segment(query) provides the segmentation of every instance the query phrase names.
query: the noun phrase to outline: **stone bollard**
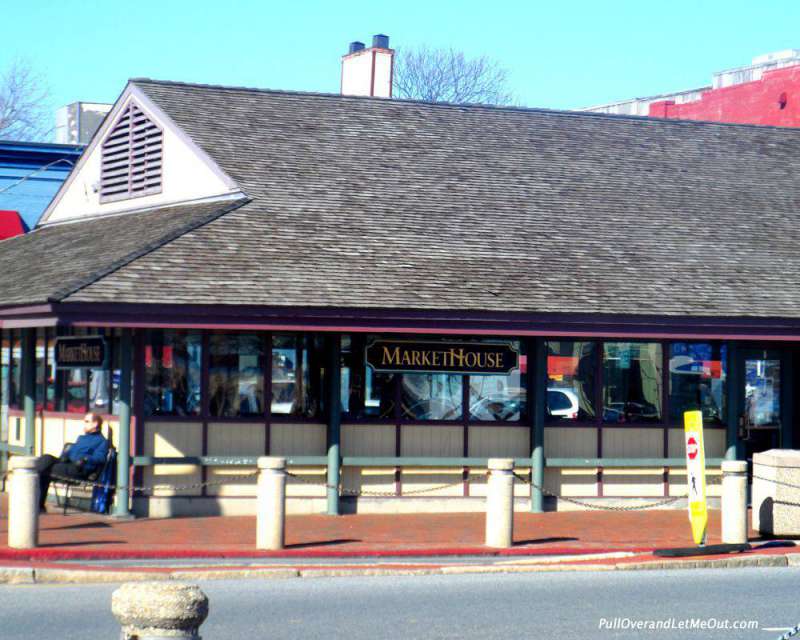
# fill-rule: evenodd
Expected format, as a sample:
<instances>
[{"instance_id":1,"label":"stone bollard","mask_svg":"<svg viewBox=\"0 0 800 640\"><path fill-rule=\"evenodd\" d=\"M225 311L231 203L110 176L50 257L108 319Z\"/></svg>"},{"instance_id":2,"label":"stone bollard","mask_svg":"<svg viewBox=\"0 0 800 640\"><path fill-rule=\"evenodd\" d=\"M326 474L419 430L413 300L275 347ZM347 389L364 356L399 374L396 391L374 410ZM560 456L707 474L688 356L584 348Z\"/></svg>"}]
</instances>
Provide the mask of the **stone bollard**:
<instances>
[{"instance_id":1,"label":"stone bollard","mask_svg":"<svg viewBox=\"0 0 800 640\"><path fill-rule=\"evenodd\" d=\"M513 538L514 484L514 477L513 473L514 465L513 459L496 459L488 460L489 475L487 485L486 532L485 542L486 546L498 548L507 548L512 546Z\"/></svg>"},{"instance_id":2,"label":"stone bollard","mask_svg":"<svg viewBox=\"0 0 800 640\"><path fill-rule=\"evenodd\" d=\"M175 582L166 581L162 582L144 582L124 584L112 593L112 611L122 628L120 640L201 640L199 628L208 616L209 607L208 598L198 586Z\"/></svg>"},{"instance_id":3,"label":"stone bollard","mask_svg":"<svg viewBox=\"0 0 800 640\"><path fill-rule=\"evenodd\" d=\"M8 544L10 548L24 549L35 548L38 544L39 514L39 478L37 469L39 461L38 457L22 456L14 456L10 461L11 476L10 483L8 537Z\"/></svg>"},{"instance_id":4,"label":"stone bollard","mask_svg":"<svg viewBox=\"0 0 800 640\"><path fill-rule=\"evenodd\" d=\"M753 454L753 472L751 510L752 528L765 535L779 537L800 536L800 509L796 506L800 501L800 450L772 449Z\"/></svg>"},{"instance_id":5,"label":"stone bollard","mask_svg":"<svg viewBox=\"0 0 800 640\"><path fill-rule=\"evenodd\" d=\"M257 519L256 548L264 550L278 550L283 549L285 540L285 498L286 476L286 459L277 457L258 457L258 464L259 471L257 485Z\"/></svg>"},{"instance_id":6,"label":"stone bollard","mask_svg":"<svg viewBox=\"0 0 800 640\"><path fill-rule=\"evenodd\" d=\"M743 544L748 542L747 515L747 461L740 461L727 460L722 462L721 468L723 473L721 507L722 505L722 542L726 544Z\"/></svg>"}]
</instances>

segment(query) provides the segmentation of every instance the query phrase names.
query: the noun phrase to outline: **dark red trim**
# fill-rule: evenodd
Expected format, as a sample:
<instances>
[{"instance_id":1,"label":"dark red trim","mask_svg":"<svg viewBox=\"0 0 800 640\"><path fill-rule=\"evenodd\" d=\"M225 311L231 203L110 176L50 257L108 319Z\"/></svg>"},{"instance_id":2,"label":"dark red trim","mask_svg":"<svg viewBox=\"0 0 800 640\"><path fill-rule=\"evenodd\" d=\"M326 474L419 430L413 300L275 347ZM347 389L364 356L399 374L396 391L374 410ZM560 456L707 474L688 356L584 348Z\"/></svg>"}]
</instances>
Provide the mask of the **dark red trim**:
<instances>
[{"instance_id":1,"label":"dark red trim","mask_svg":"<svg viewBox=\"0 0 800 640\"><path fill-rule=\"evenodd\" d=\"M42 305L18 306L17 307L9 306L0 307L0 317L9 316L13 316L15 317L27 315L39 315L52 313L52 305L48 304Z\"/></svg>"},{"instance_id":2,"label":"dark red trim","mask_svg":"<svg viewBox=\"0 0 800 640\"><path fill-rule=\"evenodd\" d=\"M3 324L12 328L15 318L44 323L55 319L61 324L92 326L234 329L305 330L348 332L421 333L448 335L499 335L573 337L602 337L622 339L651 338L710 339L754 339L784 341L800 341L800 318L680 317L648 315L536 313L492 311L368 309L344 308L296 308L208 305L168 305L61 303L31 318L32 305L2 311L10 319Z\"/></svg>"}]
</instances>

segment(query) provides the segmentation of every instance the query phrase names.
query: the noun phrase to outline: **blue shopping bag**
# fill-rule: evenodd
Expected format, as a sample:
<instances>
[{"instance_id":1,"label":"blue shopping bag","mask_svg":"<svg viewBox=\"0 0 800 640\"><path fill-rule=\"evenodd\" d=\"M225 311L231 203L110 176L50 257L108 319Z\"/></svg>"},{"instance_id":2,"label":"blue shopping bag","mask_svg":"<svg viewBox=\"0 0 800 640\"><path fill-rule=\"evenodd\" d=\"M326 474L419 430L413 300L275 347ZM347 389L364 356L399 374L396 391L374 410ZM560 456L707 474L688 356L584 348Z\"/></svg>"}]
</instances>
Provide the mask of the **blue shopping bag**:
<instances>
[{"instance_id":1,"label":"blue shopping bag","mask_svg":"<svg viewBox=\"0 0 800 640\"><path fill-rule=\"evenodd\" d=\"M90 509L93 512L104 514L109 512L113 498L116 466L116 453L112 448L107 458L106 463L96 481L95 487L93 488Z\"/></svg>"}]
</instances>

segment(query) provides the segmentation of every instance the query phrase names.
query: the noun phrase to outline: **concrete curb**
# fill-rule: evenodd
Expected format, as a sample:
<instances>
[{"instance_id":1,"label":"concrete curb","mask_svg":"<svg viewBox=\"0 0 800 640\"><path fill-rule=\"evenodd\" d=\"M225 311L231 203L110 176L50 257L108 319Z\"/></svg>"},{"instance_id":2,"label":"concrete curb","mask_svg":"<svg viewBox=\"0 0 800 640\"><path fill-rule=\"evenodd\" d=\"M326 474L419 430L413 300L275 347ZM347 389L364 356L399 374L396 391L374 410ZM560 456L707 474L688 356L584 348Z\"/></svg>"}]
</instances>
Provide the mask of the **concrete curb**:
<instances>
[{"instance_id":1,"label":"concrete curb","mask_svg":"<svg viewBox=\"0 0 800 640\"><path fill-rule=\"evenodd\" d=\"M605 564L595 563L472 565L417 567L330 567L299 569L289 567L281 568L180 569L166 572L154 571L18 567L0 567L0 584L10 585L29 584L67 584L118 583L139 581L168 580L193 581L234 579L302 579L352 577L492 574L566 572L619 571L742 568L747 567L800 567L800 553L694 560L663 560Z\"/></svg>"},{"instance_id":2,"label":"concrete curb","mask_svg":"<svg viewBox=\"0 0 800 640\"><path fill-rule=\"evenodd\" d=\"M618 570L660 570L683 569L716 568L770 567L784 567L789 566L788 555L764 555L760 556L736 556L728 558L714 559L705 559L693 561L672 560L623 563L617 563L614 567ZM800 556L800 554L790 554L796 556Z\"/></svg>"}]
</instances>

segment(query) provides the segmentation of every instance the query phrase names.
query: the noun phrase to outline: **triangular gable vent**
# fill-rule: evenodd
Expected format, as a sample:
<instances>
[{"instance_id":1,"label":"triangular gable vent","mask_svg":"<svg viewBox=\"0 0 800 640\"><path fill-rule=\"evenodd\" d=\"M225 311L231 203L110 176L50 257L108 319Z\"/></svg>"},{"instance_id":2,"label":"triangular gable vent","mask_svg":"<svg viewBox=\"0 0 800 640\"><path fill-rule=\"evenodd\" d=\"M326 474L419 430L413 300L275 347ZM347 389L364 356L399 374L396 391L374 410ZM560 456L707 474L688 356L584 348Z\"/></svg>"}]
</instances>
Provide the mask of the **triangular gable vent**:
<instances>
[{"instance_id":1,"label":"triangular gable vent","mask_svg":"<svg viewBox=\"0 0 800 640\"><path fill-rule=\"evenodd\" d=\"M122 113L102 144L102 152L100 186L100 203L109 202L159 193L162 191L162 156L163 134L162 129L145 115L145 113L132 101Z\"/></svg>"}]
</instances>

